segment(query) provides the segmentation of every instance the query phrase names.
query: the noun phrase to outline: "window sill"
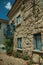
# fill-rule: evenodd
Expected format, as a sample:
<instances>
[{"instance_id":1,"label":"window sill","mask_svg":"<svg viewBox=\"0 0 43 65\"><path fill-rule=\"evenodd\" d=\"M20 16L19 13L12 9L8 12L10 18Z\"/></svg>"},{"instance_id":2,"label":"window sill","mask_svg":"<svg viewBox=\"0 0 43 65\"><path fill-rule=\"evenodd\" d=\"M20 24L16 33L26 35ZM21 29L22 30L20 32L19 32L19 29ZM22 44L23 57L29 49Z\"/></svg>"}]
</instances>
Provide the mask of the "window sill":
<instances>
[{"instance_id":1,"label":"window sill","mask_svg":"<svg viewBox=\"0 0 43 65\"><path fill-rule=\"evenodd\" d=\"M26 49L17 48L15 49L22 51Z\"/></svg>"},{"instance_id":2,"label":"window sill","mask_svg":"<svg viewBox=\"0 0 43 65\"><path fill-rule=\"evenodd\" d=\"M38 50L34 50L31 52L36 53L43 54L43 51Z\"/></svg>"}]
</instances>

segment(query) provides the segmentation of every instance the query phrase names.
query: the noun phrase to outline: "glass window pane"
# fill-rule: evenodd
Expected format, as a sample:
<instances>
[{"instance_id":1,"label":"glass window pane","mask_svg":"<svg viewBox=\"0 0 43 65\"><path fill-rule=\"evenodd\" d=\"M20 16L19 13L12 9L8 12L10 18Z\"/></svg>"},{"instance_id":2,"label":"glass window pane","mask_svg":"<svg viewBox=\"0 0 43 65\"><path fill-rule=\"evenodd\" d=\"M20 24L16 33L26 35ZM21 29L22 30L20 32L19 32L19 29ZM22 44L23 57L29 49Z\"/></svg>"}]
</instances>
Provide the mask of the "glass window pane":
<instances>
[{"instance_id":1,"label":"glass window pane","mask_svg":"<svg viewBox=\"0 0 43 65\"><path fill-rule=\"evenodd\" d=\"M17 18L17 22L19 25L20 22L20 18L21 20L20 14Z\"/></svg>"},{"instance_id":2,"label":"glass window pane","mask_svg":"<svg viewBox=\"0 0 43 65\"><path fill-rule=\"evenodd\" d=\"M41 34L36 34L34 35L35 41L35 49L41 50Z\"/></svg>"},{"instance_id":3,"label":"glass window pane","mask_svg":"<svg viewBox=\"0 0 43 65\"><path fill-rule=\"evenodd\" d=\"M18 40L18 48L22 48L22 38L18 38L17 42Z\"/></svg>"}]
</instances>

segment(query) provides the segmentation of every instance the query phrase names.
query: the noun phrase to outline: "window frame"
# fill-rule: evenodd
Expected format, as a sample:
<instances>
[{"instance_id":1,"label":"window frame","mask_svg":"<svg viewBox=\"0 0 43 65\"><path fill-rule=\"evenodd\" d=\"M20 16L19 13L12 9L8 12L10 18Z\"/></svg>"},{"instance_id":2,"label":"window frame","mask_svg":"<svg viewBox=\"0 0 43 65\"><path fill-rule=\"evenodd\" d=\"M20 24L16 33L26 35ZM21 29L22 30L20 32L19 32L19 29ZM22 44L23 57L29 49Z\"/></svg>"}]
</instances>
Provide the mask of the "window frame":
<instances>
[{"instance_id":1,"label":"window frame","mask_svg":"<svg viewBox=\"0 0 43 65\"><path fill-rule=\"evenodd\" d=\"M20 49L22 49L22 37L18 38L17 39L17 45L19 46L16 46ZM21 43L20 41L21 39ZM19 42L20 42L20 43L19 44Z\"/></svg>"},{"instance_id":2,"label":"window frame","mask_svg":"<svg viewBox=\"0 0 43 65\"><path fill-rule=\"evenodd\" d=\"M21 20L21 16L19 14L17 17L17 24L20 24Z\"/></svg>"},{"instance_id":3,"label":"window frame","mask_svg":"<svg viewBox=\"0 0 43 65\"><path fill-rule=\"evenodd\" d=\"M41 40L41 33L34 34L34 48L35 50L42 50L42 40ZM38 44L37 42L39 42L37 41L38 40L38 38L40 39L40 42L41 42L39 46L37 46ZM40 38L38 36L40 36ZM38 48L40 46L40 48ZM37 37L38 37L38 38Z\"/></svg>"}]
</instances>

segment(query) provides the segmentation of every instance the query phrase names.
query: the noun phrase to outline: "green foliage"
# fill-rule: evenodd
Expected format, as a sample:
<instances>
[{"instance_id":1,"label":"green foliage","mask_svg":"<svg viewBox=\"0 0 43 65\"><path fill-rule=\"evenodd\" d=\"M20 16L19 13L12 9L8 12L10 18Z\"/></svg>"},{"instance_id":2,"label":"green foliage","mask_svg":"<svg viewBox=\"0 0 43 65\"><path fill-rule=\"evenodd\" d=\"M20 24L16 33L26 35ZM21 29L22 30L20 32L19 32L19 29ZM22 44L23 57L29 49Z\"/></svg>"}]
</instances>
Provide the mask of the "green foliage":
<instances>
[{"instance_id":1,"label":"green foliage","mask_svg":"<svg viewBox=\"0 0 43 65\"><path fill-rule=\"evenodd\" d=\"M12 54L13 48L13 44L12 44L10 39L7 39L5 40L6 44L5 45L7 54Z\"/></svg>"},{"instance_id":2,"label":"green foliage","mask_svg":"<svg viewBox=\"0 0 43 65\"><path fill-rule=\"evenodd\" d=\"M10 43L10 39L6 39L5 41L8 45Z\"/></svg>"},{"instance_id":3,"label":"green foliage","mask_svg":"<svg viewBox=\"0 0 43 65\"><path fill-rule=\"evenodd\" d=\"M28 55L26 54L24 54L23 57L24 60L28 60Z\"/></svg>"},{"instance_id":4,"label":"green foliage","mask_svg":"<svg viewBox=\"0 0 43 65\"><path fill-rule=\"evenodd\" d=\"M21 58L25 60L28 60L28 56L29 55L25 54L24 55L18 51L17 50L14 54L14 57L19 58Z\"/></svg>"},{"instance_id":5,"label":"green foliage","mask_svg":"<svg viewBox=\"0 0 43 65\"><path fill-rule=\"evenodd\" d=\"M29 65L32 65L33 63L33 61L31 57Z\"/></svg>"},{"instance_id":6,"label":"green foliage","mask_svg":"<svg viewBox=\"0 0 43 65\"><path fill-rule=\"evenodd\" d=\"M20 58L20 54L17 50L14 54L14 57L18 58L16 57Z\"/></svg>"},{"instance_id":7,"label":"green foliage","mask_svg":"<svg viewBox=\"0 0 43 65\"><path fill-rule=\"evenodd\" d=\"M6 48L7 50L7 54L12 54L12 50L13 52L12 47L8 47Z\"/></svg>"}]
</instances>

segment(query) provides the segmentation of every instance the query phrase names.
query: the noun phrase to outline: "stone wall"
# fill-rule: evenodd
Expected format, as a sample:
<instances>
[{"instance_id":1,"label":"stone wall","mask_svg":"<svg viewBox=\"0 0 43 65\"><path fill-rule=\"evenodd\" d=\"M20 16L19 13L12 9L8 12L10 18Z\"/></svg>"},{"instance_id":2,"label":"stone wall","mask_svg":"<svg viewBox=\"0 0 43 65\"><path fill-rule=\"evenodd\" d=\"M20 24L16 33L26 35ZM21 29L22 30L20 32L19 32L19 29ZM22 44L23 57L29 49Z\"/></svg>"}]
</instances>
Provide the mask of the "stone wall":
<instances>
[{"instance_id":1,"label":"stone wall","mask_svg":"<svg viewBox=\"0 0 43 65\"><path fill-rule=\"evenodd\" d=\"M16 11L13 18L16 26L16 29L14 33L14 50L17 50L18 46L17 42L17 38L23 37L22 38L22 48L24 51L24 48L26 52L27 50L28 54L31 54L34 49L34 36L32 35L39 33L41 33L41 37L42 41L41 39L42 43L43 46L43 20L41 19L43 19L42 15L43 17L43 12L42 12L40 0L35 0L35 3L34 0L27 0L29 1L26 0L24 1L23 2L21 5ZM17 23L17 16L20 15L21 15L21 21L19 25ZM39 58L40 56L40 55L36 53L36 55L33 55L33 57L36 56L36 59L37 57ZM39 59L37 59L35 60L37 61L38 60L39 62ZM42 45L42 49L43 51L43 47Z\"/></svg>"},{"instance_id":2,"label":"stone wall","mask_svg":"<svg viewBox=\"0 0 43 65\"><path fill-rule=\"evenodd\" d=\"M33 6L33 1L31 0L28 1L24 1L21 5L21 8L20 6L16 12L15 11L14 19L16 26L16 31L14 33L14 47L18 48L17 47L17 38L23 37L21 38L23 38L22 41L22 47L25 49L31 50L29 49L33 50L34 48L34 39L33 34L40 33L41 33L42 42L43 44L43 25L42 16L43 14L41 9L40 2L41 1L37 0L36 1ZM20 15L21 15L21 21L19 25L17 23L17 16ZM15 42L15 40L16 40L16 41ZM43 48L42 47L42 49L43 49Z\"/></svg>"}]
</instances>

